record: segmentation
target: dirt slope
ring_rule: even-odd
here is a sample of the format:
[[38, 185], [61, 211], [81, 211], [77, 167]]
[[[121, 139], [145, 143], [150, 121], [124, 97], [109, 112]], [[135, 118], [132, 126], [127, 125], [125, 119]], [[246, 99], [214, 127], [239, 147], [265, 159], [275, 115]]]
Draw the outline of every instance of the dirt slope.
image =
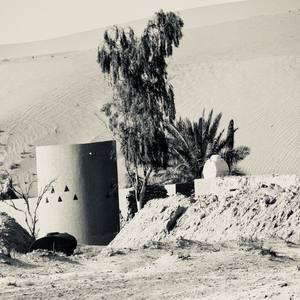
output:
[[273, 238], [283, 240], [289, 243], [300, 244], [300, 181], [298, 176], [297, 184], [284, 188], [277, 184], [267, 184], [262, 183], [252, 186], [243, 184], [231, 191], [217, 195], [205, 195], [195, 199], [178, 195], [170, 198], [152, 200], [135, 216], [131, 222], [124, 227], [110, 245], [113, 248], [138, 248], [153, 242], [174, 242], [181, 238], [189, 240], [212, 243], [245, 240], [266, 240]]

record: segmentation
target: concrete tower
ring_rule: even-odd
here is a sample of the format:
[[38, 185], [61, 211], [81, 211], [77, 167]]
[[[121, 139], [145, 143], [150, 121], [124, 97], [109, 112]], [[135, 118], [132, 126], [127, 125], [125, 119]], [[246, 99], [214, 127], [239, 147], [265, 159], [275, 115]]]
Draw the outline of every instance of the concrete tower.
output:
[[39, 191], [52, 180], [55, 179], [54, 188], [45, 195], [39, 208], [39, 236], [42, 236], [49, 232], [67, 232], [75, 236], [79, 243], [90, 244], [106, 244], [110, 242], [119, 231], [120, 226], [119, 219], [118, 185], [117, 172], [116, 147], [115, 141], [107, 141], [87, 144], [45, 146], [41, 146], [36, 148], [38, 185]]

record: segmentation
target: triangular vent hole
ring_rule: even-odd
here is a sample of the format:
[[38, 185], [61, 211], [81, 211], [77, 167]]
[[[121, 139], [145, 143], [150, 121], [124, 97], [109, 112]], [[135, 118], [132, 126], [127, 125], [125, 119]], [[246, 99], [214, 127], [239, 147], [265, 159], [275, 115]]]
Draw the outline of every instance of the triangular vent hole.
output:
[[58, 202], [62, 202], [62, 199], [59, 195], [58, 200]]
[[52, 187], [51, 192], [51, 193], [55, 193], [55, 191], [54, 187]]
[[73, 200], [78, 200], [78, 198], [76, 194], [75, 194], [73, 198]]
[[66, 184], [64, 191], [64, 192], [68, 192], [69, 190], [68, 186]]

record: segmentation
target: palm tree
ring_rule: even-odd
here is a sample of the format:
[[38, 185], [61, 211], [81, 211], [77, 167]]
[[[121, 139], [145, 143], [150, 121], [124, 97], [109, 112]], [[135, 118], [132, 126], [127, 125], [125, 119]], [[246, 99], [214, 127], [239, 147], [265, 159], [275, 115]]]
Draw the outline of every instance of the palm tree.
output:
[[230, 174], [235, 175], [244, 175], [244, 174], [237, 166], [238, 162], [242, 160], [248, 155], [250, 154], [250, 150], [249, 147], [245, 146], [239, 146], [235, 148], [234, 145], [234, 135], [238, 128], [234, 128], [234, 120], [230, 120], [227, 131], [226, 144], [226, 145], [225, 149], [221, 151], [220, 155], [224, 158], [228, 165]]
[[207, 159], [214, 154], [220, 154], [226, 161], [232, 174], [242, 174], [236, 168], [237, 163], [245, 158], [250, 152], [249, 147], [245, 146], [234, 147], [234, 134], [238, 128], [234, 128], [234, 123], [232, 119], [229, 124], [226, 138], [223, 139], [224, 129], [218, 133], [220, 123], [222, 116], [222, 112], [213, 117], [213, 110], [211, 110], [206, 119], [204, 110], [200, 119], [196, 122], [192, 122], [188, 119], [184, 120], [180, 118], [174, 125], [170, 124], [168, 129], [169, 135], [169, 146], [171, 159], [169, 168], [159, 174], [160, 178], [165, 182], [186, 182], [202, 176], [203, 167]]

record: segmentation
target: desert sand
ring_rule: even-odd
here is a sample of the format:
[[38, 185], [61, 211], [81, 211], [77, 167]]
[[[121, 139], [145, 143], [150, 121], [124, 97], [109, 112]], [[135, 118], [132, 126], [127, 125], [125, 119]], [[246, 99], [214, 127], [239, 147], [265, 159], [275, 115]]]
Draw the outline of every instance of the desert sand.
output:
[[[299, 174], [299, 133], [300, 59], [299, 55], [300, 43], [298, 31], [300, 24], [300, 7], [296, 1], [264, 1], [243, 2], [181, 12], [186, 24], [183, 41], [169, 62], [169, 77], [174, 87], [177, 115], [197, 120], [203, 108], [223, 113], [223, 127], [232, 117], [239, 128], [236, 138], [236, 144], [245, 144], [251, 148], [251, 153], [240, 166], [250, 174], [266, 174], [270, 173], [289, 174]], [[105, 119], [100, 110], [103, 104], [111, 98], [111, 91], [101, 73], [96, 62], [96, 49], [104, 29], [52, 40], [19, 45], [0, 45], [0, 80], [1, 84], [0, 93], [1, 108], [0, 113], [0, 159], [5, 162], [5, 167], [19, 174], [35, 174], [35, 159], [34, 146], [44, 144], [77, 143], [111, 139], [111, 135], [103, 123]], [[139, 31], [145, 24], [144, 19], [131, 24]], [[124, 170], [120, 164], [119, 172], [121, 180]], [[281, 3], [280, 10], [275, 3]]]
[[300, 276], [299, 265], [288, 257], [275, 258], [260, 248], [256, 248], [252, 246], [219, 245], [197, 245], [193, 249], [185, 248], [172, 248], [129, 250], [122, 252], [106, 254], [102, 252], [100, 247], [84, 247], [78, 250], [79, 254], [70, 258], [58, 255], [46, 254], [36, 254], [18, 255], [15, 260], [8, 260], [6, 264], [1, 263], [0, 282], [0, 299], [7, 299], [152, 299], [275, 299], [279, 300], [300, 299]]
[[[62, 254], [42, 251], [24, 254], [11, 253], [12, 258], [0, 257], [0, 299], [193, 299], [300, 299], [300, 269], [299, 184], [283, 185], [262, 182], [256, 185], [242, 183], [233, 191], [216, 195], [204, 195], [196, 199], [192, 197], [188, 198], [178, 195], [169, 198], [152, 200], [128, 223], [122, 229], [116, 238], [106, 247], [80, 245], [72, 256], [67, 257]], [[299, 177], [295, 179], [291, 177], [291, 182], [299, 182]]]

